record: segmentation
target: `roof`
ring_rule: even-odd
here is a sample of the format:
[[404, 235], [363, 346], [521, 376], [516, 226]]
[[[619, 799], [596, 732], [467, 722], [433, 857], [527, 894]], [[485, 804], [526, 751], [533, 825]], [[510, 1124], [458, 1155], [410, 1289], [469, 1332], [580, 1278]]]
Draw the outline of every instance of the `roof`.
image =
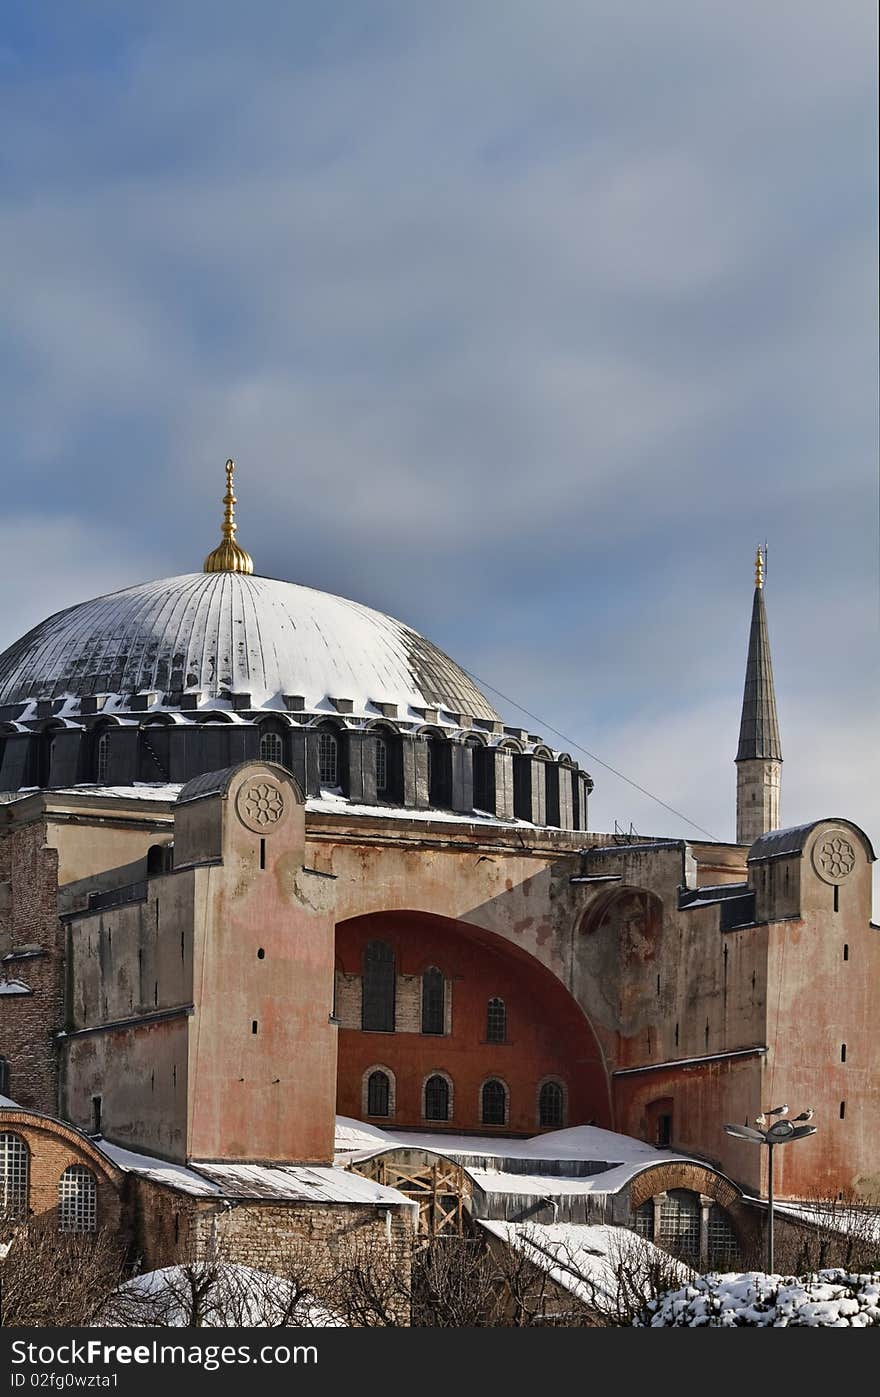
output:
[[870, 863], [874, 861], [876, 857], [870, 841], [865, 833], [850, 820], [833, 817], [828, 817], [797, 826], [770, 831], [760, 837], [752, 844], [748, 856], [748, 863], [773, 858], [801, 854], [813, 830], [821, 824], [843, 825], [856, 832], [864, 842]]
[[641, 1289], [646, 1300], [650, 1298], [652, 1274], [659, 1268], [684, 1280], [691, 1274], [689, 1268], [627, 1227], [563, 1223], [542, 1224], [478, 1219], [478, 1225], [523, 1255], [538, 1268], [547, 1272], [552, 1280], [587, 1305], [615, 1306], [624, 1273], [629, 1284]]
[[757, 759], [782, 759], [766, 613], [762, 586], [756, 586], [752, 614], [737, 761]]
[[186, 1165], [138, 1153], [101, 1139], [93, 1142], [115, 1164], [126, 1171], [136, 1173], [156, 1183], [196, 1196], [249, 1200], [256, 1199], [284, 1202], [315, 1202], [371, 1204], [378, 1206], [412, 1206], [410, 1200], [398, 1191], [333, 1165], [266, 1164], [252, 1163], [198, 1162]]
[[277, 579], [223, 572], [186, 574], [143, 584], [75, 605], [46, 619], [0, 655], [0, 706], [42, 698], [78, 698], [107, 693], [102, 713], [113, 713], [116, 697], [146, 692], [201, 693], [203, 702], [222, 701], [231, 693], [249, 694], [251, 707], [285, 709], [284, 695], [301, 697], [305, 710], [335, 712], [331, 698], [350, 699], [354, 716], [379, 717], [378, 704], [397, 704], [401, 719], [418, 718], [424, 708], [440, 708], [498, 722], [498, 713], [458, 665], [429, 641], [402, 622], [351, 600]]
[[384, 1130], [346, 1117], [337, 1117], [336, 1137], [337, 1159], [355, 1163], [395, 1150], [419, 1149], [459, 1163], [483, 1193], [551, 1196], [618, 1193], [639, 1173], [657, 1164], [700, 1162], [624, 1135], [591, 1126], [578, 1126], [522, 1139]]

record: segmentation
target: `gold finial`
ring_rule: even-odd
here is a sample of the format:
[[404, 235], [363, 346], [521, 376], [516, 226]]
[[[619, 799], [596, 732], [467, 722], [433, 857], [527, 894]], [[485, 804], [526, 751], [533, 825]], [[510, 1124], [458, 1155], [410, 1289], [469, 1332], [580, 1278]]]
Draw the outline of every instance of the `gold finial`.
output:
[[253, 575], [254, 568], [253, 561], [249, 554], [236, 543], [235, 538], [237, 527], [234, 516], [234, 509], [236, 498], [233, 488], [234, 461], [230, 459], [225, 463], [227, 487], [223, 502], [225, 507], [222, 528], [223, 539], [219, 546], [210, 553], [205, 560], [204, 569], [205, 573], [224, 572], [235, 572]]
[[764, 581], [764, 559], [761, 546], [759, 545], [756, 550], [755, 567], [755, 585], [757, 589], [763, 589]]

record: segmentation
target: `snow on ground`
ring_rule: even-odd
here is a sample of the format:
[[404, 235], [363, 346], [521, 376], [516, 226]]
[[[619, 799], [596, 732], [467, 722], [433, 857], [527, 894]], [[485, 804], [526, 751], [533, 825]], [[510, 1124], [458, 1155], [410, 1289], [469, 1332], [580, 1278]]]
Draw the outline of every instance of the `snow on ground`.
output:
[[552, 1280], [587, 1304], [614, 1304], [618, 1293], [620, 1269], [624, 1268], [630, 1282], [645, 1287], [639, 1291], [647, 1300], [650, 1293], [648, 1289], [652, 1268], [662, 1264], [665, 1273], [681, 1280], [692, 1275], [691, 1270], [630, 1229], [606, 1225], [542, 1224], [481, 1220], [478, 1225], [527, 1257], [534, 1265], [547, 1272]]
[[[199, 1285], [208, 1282], [200, 1323], [200, 1327], [342, 1327], [343, 1322], [310, 1297], [297, 1298], [293, 1284], [279, 1276], [235, 1263], [221, 1263], [213, 1283], [211, 1270], [197, 1265], [191, 1271]], [[187, 1268], [172, 1266], [136, 1275], [118, 1288], [115, 1300], [111, 1300], [109, 1322], [178, 1327], [190, 1327], [193, 1316], [192, 1290]]]
[[755, 1272], [706, 1275], [649, 1303], [645, 1317], [638, 1323], [647, 1327], [880, 1327], [880, 1272], [852, 1274], [840, 1269], [830, 1269], [802, 1277], [785, 1277]]

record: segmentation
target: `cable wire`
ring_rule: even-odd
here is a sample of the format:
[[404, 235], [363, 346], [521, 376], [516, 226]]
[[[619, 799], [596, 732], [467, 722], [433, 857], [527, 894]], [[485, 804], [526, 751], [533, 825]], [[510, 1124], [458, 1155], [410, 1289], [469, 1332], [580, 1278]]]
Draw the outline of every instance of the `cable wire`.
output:
[[571, 738], [554, 727], [539, 716], [526, 709], [520, 704], [465, 668], [464, 672], [480, 687], [488, 689], [498, 697], [538, 724], [543, 729], [562, 739], [566, 746], [576, 749], [632, 787], [704, 835], [713, 842], [722, 842], [706, 829], [612, 766]]

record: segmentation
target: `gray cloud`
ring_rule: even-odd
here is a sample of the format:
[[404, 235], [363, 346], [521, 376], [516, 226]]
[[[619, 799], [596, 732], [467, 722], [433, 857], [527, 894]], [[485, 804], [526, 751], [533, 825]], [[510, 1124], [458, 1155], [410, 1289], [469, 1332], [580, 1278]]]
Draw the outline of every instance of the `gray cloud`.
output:
[[[744, 665], [750, 555], [758, 538], [771, 539], [770, 613], [786, 751], [786, 816], [813, 815], [818, 788], [834, 813], [873, 808], [863, 756], [877, 674], [876, 414], [873, 19], [858, 0], [710, 6], [690, 0], [655, 3], [339, 3], [333, 5], [97, 4], [48, 33], [10, 33], [1, 59], [7, 176], [0, 217], [6, 331], [0, 397], [7, 433], [6, 509], [22, 592], [1, 622], [7, 642], [46, 611], [125, 582], [197, 568], [216, 534], [224, 457], [238, 456], [241, 535], [262, 570], [359, 597], [417, 625], [468, 666], [722, 835], [732, 825], [732, 750]], [[597, 771], [596, 819], [629, 818], [656, 830], [658, 817]]]

